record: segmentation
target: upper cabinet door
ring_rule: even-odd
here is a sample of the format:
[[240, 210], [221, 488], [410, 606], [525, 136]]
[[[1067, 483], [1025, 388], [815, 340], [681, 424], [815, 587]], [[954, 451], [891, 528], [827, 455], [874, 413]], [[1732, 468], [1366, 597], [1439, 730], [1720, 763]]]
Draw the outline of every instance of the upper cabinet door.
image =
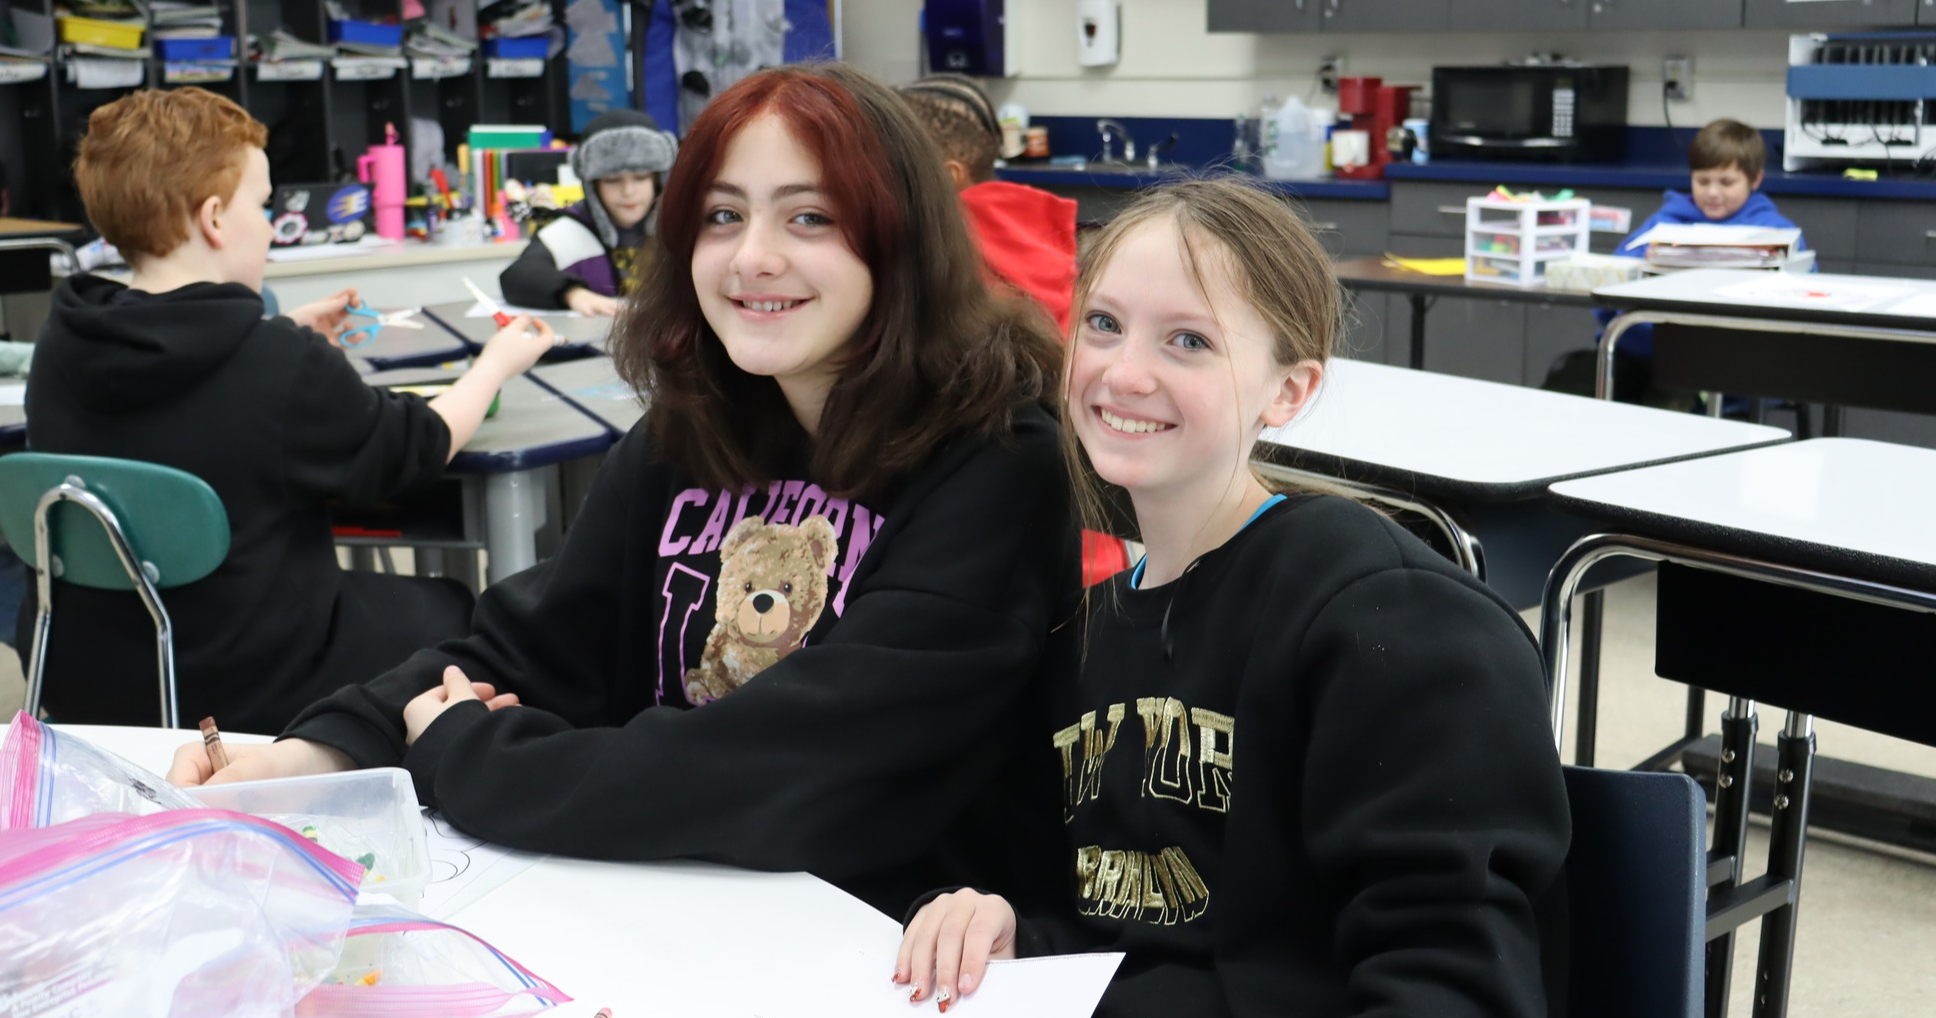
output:
[[1914, 23], [1917, 16], [1917, 0], [1746, 0], [1744, 22], [1747, 27], [1768, 27], [1810, 29], [1856, 26], [1907, 25]]
[[1223, 32], [1296, 33], [1318, 31], [1318, 6], [1326, 0], [1208, 0], [1207, 32]]
[[[1570, 30], [1587, 28], [1589, 0], [1449, 0], [1449, 29], [1455, 32], [1482, 30], [1491, 31], [1509, 31]], [[1691, 0], [1698, 3], [1712, 0]], [[1348, 5], [1353, 0], [1341, 0]]]
[[1322, 30], [1328, 32], [1439, 32], [1447, 28], [1449, 13], [1448, 0], [1309, 0], [1315, 5], [1321, 5]]
[[1590, 0], [1590, 27], [1597, 29], [1638, 30], [1671, 29], [1735, 28], [1743, 26], [1742, 0]]

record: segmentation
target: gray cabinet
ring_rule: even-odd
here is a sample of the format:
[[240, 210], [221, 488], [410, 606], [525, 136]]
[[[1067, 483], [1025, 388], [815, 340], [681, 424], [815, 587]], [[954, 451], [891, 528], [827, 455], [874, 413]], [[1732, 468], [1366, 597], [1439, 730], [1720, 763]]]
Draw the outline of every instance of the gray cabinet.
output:
[[1747, 27], [1815, 29], [1855, 26], [1913, 25], [1917, 18], [1918, 0], [1745, 0], [1744, 23]]
[[1920, 202], [1868, 201], [1858, 203], [1856, 260], [1865, 263], [1885, 263], [1901, 265], [1936, 265], [1936, 205]]
[[1328, 32], [1400, 32], [1419, 33], [1443, 31], [1447, 28], [1450, 4], [1458, 0], [1309, 0], [1315, 4], [1321, 4], [1322, 30]]
[[1534, 303], [1525, 306], [1524, 327], [1525, 334], [1522, 372], [1523, 384], [1539, 388], [1558, 359], [1569, 353], [1593, 349], [1600, 326], [1590, 308], [1549, 303]]
[[[1295, 197], [1290, 199], [1333, 259], [1382, 255], [1387, 248], [1389, 207], [1387, 202], [1343, 199], [1307, 199]], [[1389, 340], [1394, 328], [1405, 336], [1408, 306], [1403, 298], [1380, 293], [1346, 291], [1344, 320], [1333, 351], [1337, 356], [1392, 363], [1395, 349], [1398, 363], [1406, 356], [1404, 344], [1394, 347]]]
[[1590, 26], [1595, 29], [1622, 30], [1695, 29], [1702, 28], [1740, 28], [1743, 23], [1742, 0], [1589, 0]]
[[1588, 0], [1449, 0], [1450, 27], [1451, 31], [1529, 31], [1578, 30], [1588, 28]]
[[1254, 32], [1277, 33], [1313, 32], [1318, 30], [1318, 6], [1326, 0], [1208, 0], [1207, 32]]

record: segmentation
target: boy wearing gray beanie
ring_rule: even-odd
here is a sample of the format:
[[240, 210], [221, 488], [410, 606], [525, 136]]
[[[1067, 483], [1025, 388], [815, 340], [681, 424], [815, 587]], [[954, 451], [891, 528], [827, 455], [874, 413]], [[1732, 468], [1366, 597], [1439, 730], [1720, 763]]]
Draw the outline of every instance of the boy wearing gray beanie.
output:
[[639, 273], [639, 252], [656, 225], [658, 195], [677, 152], [677, 139], [671, 133], [658, 130], [650, 115], [627, 109], [614, 109], [592, 120], [570, 158], [573, 170], [585, 186], [585, 199], [537, 231], [520, 257], [499, 276], [505, 301], [521, 307], [573, 310], [586, 315], [614, 315]]

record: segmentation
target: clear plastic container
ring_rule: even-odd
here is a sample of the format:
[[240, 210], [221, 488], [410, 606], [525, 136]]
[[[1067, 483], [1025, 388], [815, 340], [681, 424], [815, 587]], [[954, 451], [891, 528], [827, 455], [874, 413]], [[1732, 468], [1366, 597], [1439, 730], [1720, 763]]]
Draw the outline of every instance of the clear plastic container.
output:
[[390, 895], [406, 906], [416, 908], [429, 881], [429, 859], [421, 810], [408, 772], [398, 768], [380, 768], [319, 775], [189, 788], [183, 790], [207, 807], [247, 813], [279, 823], [315, 841], [324, 848], [366, 866], [362, 889]]

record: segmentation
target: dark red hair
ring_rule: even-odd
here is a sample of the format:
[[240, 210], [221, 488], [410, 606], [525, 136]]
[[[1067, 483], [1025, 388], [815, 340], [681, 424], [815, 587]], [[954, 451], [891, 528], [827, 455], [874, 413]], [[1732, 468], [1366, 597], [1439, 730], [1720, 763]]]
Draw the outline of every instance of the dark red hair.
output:
[[709, 486], [736, 487], [771, 481], [803, 434], [775, 381], [738, 370], [701, 313], [690, 270], [707, 200], [731, 139], [757, 116], [775, 115], [821, 166], [820, 188], [847, 245], [871, 272], [874, 301], [847, 349], [812, 442], [815, 479], [850, 498], [878, 495], [927, 458], [944, 439], [966, 430], [1004, 433], [1017, 398], [1052, 403], [1060, 358], [1052, 323], [1027, 300], [991, 293], [940, 156], [911, 110], [893, 90], [862, 72], [834, 63], [772, 68], [749, 76], [715, 98], [696, 119], [667, 180], [656, 237], [660, 250], [614, 330], [613, 351], [620, 371], [649, 401], [647, 423], [665, 456]]

